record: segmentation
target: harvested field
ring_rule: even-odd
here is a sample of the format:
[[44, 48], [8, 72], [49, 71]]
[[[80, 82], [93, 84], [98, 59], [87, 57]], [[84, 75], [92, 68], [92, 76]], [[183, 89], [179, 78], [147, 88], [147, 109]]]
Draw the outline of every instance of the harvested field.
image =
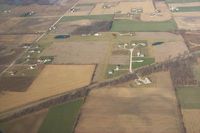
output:
[[27, 43], [31, 43], [39, 36], [35, 34], [27, 34], [25, 35], [0, 35], [0, 45], [6, 45], [4, 44], [9, 45], [19, 45]]
[[0, 65], [7, 65], [11, 63], [12, 61], [16, 59], [18, 55], [20, 55], [23, 50], [22, 48], [14, 48], [16, 49], [9, 48], [7, 49], [6, 47], [6, 50], [0, 52]]
[[18, 27], [16, 26], [22, 22], [22, 19], [14, 18], [0, 18], [0, 27], [1, 31], [0, 32], [1, 34], [4, 33], [2, 34], [6, 33], [10, 33], [10, 32], [12, 29]]
[[33, 82], [26, 92], [3, 92], [0, 96], [0, 106], [3, 108], [0, 108], [0, 112], [4, 112], [13, 108], [29, 104], [29, 103], [53, 96], [73, 90], [87, 85], [90, 84], [91, 80], [95, 67], [94, 65], [47, 65], [40, 74]]
[[72, 34], [93, 34], [99, 32], [103, 32], [108, 31], [110, 30], [112, 25], [112, 21], [108, 21], [94, 20], [76, 20], [78, 21], [64, 22], [59, 23], [58, 28], [54, 31], [52, 31], [58, 34], [67, 34], [65, 33]]
[[54, 64], [91, 64], [100, 63], [105, 57], [107, 53], [109, 45], [108, 46], [108, 42], [98, 42], [86, 41], [84, 42], [60, 42], [52, 44], [49, 48], [45, 49], [43, 53], [41, 54], [44, 56], [55, 56], [53, 63]]
[[[27, 91], [28, 87], [32, 84], [33, 80], [37, 77], [44, 67], [43, 65], [38, 66], [33, 70], [31, 70], [29, 65], [22, 65], [24, 66], [18, 65], [20, 66], [14, 66], [11, 68], [0, 77], [0, 91], [8, 91], [23, 92]], [[11, 75], [11, 73], [13, 74], [15, 75]]]
[[200, 33], [196, 32], [185, 32], [187, 33], [182, 33], [183, 38], [184, 37], [186, 44], [188, 47], [190, 51], [196, 51], [200, 50]]
[[11, 33], [28, 33], [26, 34], [31, 33], [39, 33], [44, 32], [58, 19], [56, 18], [26, 18], [21, 21], [14, 27], [8, 32]]
[[183, 116], [184, 124], [186, 128], [187, 133], [199, 133], [200, 131], [200, 122], [199, 124], [200, 116], [200, 110], [198, 109], [184, 109], [182, 110]]
[[[148, 132], [159, 133], [178, 133], [182, 132], [182, 130], [179, 119], [176, 99], [174, 90], [171, 83], [170, 76], [168, 72], [163, 72], [161, 73], [156, 73], [154, 76], [156, 85], [152, 87], [137, 88], [119, 87], [100, 88], [95, 90], [91, 91], [86, 101], [81, 110], [81, 115], [77, 126], [75, 130], [76, 133], [102, 133], [106, 132], [113, 133], [131, 133], [135, 132], [140, 133]], [[166, 80], [160, 80], [164, 78]]]
[[155, 56], [156, 62], [161, 62], [171, 58], [176, 57], [180, 55], [186, 53], [184, 52], [188, 52], [188, 50], [186, 44], [185, 45], [184, 41], [177, 41], [173, 42], [166, 42], [160, 45], [156, 46], [152, 46], [152, 53], [151, 53], [154, 58]]
[[100, 20], [111, 21], [113, 19], [114, 15], [112, 14], [105, 14], [101, 15], [91, 15], [77, 16], [64, 16], [61, 20], [61, 22], [71, 21], [80, 20], [87, 20], [85, 19], [93, 20]]
[[37, 133], [38, 131], [38, 129], [42, 123], [46, 115], [48, 110], [46, 109], [44, 110], [42, 110], [38, 112], [31, 114], [18, 118], [14, 120], [2, 123], [0, 123], [0, 129], [4, 130], [3, 131], [3, 132], [10, 133]]
[[0, 66], [0, 73], [8, 66], [1, 65]]
[[199, 30], [200, 28], [200, 13], [198, 12], [185, 12], [183, 13], [179, 12], [177, 13], [173, 13], [173, 15], [179, 29], [188, 30]]
[[34, 77], [1, 77], [0, 80], [0, 91], [9, 91], [22, 92], [26, 91], [33, 81], [34, 79]]
[[[165, 33], [165, 34], [166, 39], [163, 39], [161, 34], [159, 37], [161, 38], [156, 41], [158, 42], [160, 41], [165, 43], [155, 46], [151, 46], [150, 55], [153, 57], [155, 57], [155, 61], [157, 62], [161, 62], [166, 60], [170, 58], [176, 57], [187, 52], [189, 52], [187, 47], [184, 41], [184, 40], [181, 35], [174, 34], [170, 33]], [[164, 34], [163, 32], [163, 36], [164, 38]], [[153, 41], [152, 43], [154, 43]]]

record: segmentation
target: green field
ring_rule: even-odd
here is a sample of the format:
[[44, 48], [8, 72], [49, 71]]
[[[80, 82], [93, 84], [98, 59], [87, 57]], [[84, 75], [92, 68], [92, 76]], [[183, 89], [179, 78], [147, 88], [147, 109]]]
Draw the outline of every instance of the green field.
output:
[[185, 3], [196, 2], [200, 2], [200, 0], [166, 0], [167, 3]]
[[156, 31], [154, 32], [159, 31], [174, 31], [177, 27], [177, 26], [174, 20], [165, 21], [161, 22], [146, 22], [130, 20], [115, 20], [113, 23], [111, 30], [111, 31], [116, 32], [132, 32], [130, 31], [139, 32], [151, 32]]
[[108, 14], [106, 15], [92, 15], [78, 16], [64, 16], [61, 20], [61, 22], [69, 21], [73, 21], [85, 19], [89, 19], [102, 20], [108, 21], [112, 20], [114, 15], [112, 14]]
[[134, 69], [144, 66], [152, 64], [155, 62], [155, 58], [147, 57], [135, 57], [132, 59], [137, 60], [144, 60], [144, 62], [139, 63], [135, 62], [133, 63], [133, 67]]
[[193, 12], [200, 11], [200, 6], [194, 6], [190, 7], [178, 7], [179, 11], [176, 12]]
[[48, 113], [46, 117], [39, 130], [39, 133], [72, 133], [73, 131], [74, 125], [81, 106], [83, 103], [83, 99], [81, 99], [71, 102], [56, 106], [51, 108]]
[[182, 108], [187, 109], [200, 109], [200, 87], [180, 87], [182, 88], [178, 88], [177, 91], [177, 95], [180, 102]]

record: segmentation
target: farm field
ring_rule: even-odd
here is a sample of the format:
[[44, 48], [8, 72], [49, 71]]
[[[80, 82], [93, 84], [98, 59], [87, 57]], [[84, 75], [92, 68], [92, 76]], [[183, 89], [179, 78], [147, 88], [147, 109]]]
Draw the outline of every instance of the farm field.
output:
[[200, 117], [199, 119], [200, 113], [200, 109], [183, 109], [182, 114], [183, 112], [183, 118], [187, 133], [196, 133], [200, 132], [200, 126], [199, 121]]
[[179, 11], [177, 12], [196, 12], [200, 11], [200, 6], [193, 6], [191, 7], [178, 7]]
[[200, 2], [200, 0], [166, 0], [167, 3], [187, 3], [196, 2]]
[[193, 2], [189, 3], [168, 3], [169, 7], [191, 7], [200, 6], [200, 2]]
[[32, 70], [30, 69], [30, 65], [15, 65], [11, 68], [1, 76], [0, 81], [0, 91], [8, 91], [21, 92], [25, 92], [32, 83], [34, 79], [38, 76], [43, 69], [44, 67], [44, 65], [39, 65]]
[[35, 113], [24, 116], [13, 120], [1, 123], [0, 124], [0, 130], [7, 133], [37, 133], [38, 131], [38, 129], [44, 120], [45, 116], [46, 117], [48, 110], [46, 109], [39, 111]]
[[9, 45], [21, 45], [27, 43], [31, 43], [39, 36], [36, 34], [26, 34], [24, 35], [0, 35], [0, 45], [6, 45], [4, 44]]
[[200, 107], [200, 98], [199, 96], [200, 92], [200, 88], [198, 87], [182, 87], [177, 89], [177, 94], [182, 108], [185, 109], [199, 109]]
[[178, 13], [173, 13], [174, 18], [177, 24], [178, 29], [191, 30], [199, 30], [200, 28], [200, 23], [199, 25], [200, 20], [200, 18], [199, 20], [200, 14], [197, 12], [176, 12]]
[[[33, 11], [36, 13], [30, 17], [47, 16], [57, 16], [61, 15], [74, 4], [78, 1], [76, 0], [66, 0], [68, 1], [57, 0], [56, 3], [52, 4], [41, 4], [35, 3], [25, 5], [27, 6], [21, 5], [17, 5], [19, 6], [13, 5], [10, 8], [10, 4], [7, 8], [4, 6], [4, 9], [10, 9], [10, 13], [1, 13], [0, 16], [7, 17], [19, 17], [23, 14], [27, 12]], [[44, 3], [44, 1], [42, 2]]]
[[183, 113], [183, 118], [187, 133], [196, 133], [200, 131], [200, 129], [199, 118], [198, 118], [200, 111], [200, 103], [199, 101], [200, 87], [181, 87], [177, 88], [177, 93], [179, 101], [181, 105], [182, 115]]
[[75, 16], [86, 15], [90, 15], [90, 13], [95, 6], [95, 4], [87, 3], [89, 4], [85, 3], [87, 4], [76, 4], [74, 8], [75, 10], [75, 12], [71, 12], [69, 11], [64, 15], [69, 16]]
[[44, 32], [59, 18], [24, 18], [26, 19], [22, 19], [22, 21], [18, 23], [15, 27], [10, 30], [9, 33], [39, 33]]
[[[107, 132], [111, 133], [124, 132], [129, 133], [135, 132], [139, 133], [146, 132], [163, 132], [178, 133], [182, 131], [181, 127], [178, 114], [175, 93], [172, 86], [169, 73], [167, 72], [163, 72], [161, 73], [157, 73], [152, 76], [156, 85], [152, 87], [137, 88], [126, 87], [120, 86], [104, 88], [101, 88], [91, 91], [86, 101], [81, 110], [81, 114], [80, 119], [77, 126], [75, 130], [76, 133], [90, 133], [94, 132], [96, 133]], [[161, 80], [161, 77], [167, 79], [165, 80]]]
[[55, 56], [53, 63], [54, 64], [93, 64], [100, 63], [105, 57], [107, 53], [108, 49], [109, 46], [107, 42], [102, 42], [87, 41], [83, 42], [65, 42], [55, 43], [46, 49], [44, 51], [42, 54], [44, 56]]
[[183, 34], [183, 38], [184, 38], [189, 50], [192, 51], [198, 51], [200, 48], [199, 34], [200, 35], [198, 32], [186, 32]]
[[145, 12], [141, 14], [141, 20], [144, 21], [158, 21], [162, 22], [163, 21], [167, 21], [172, 19], [172, 16], [170, 11], [167, 5], [164, 1], [157, 1], [155, 2], [154, 3], [154, 7], [156, 10], [160, 10], [158, 11], [160, 12], [154, 15], [152, 14], [156, 11], [146, 11], [146, 14]]
[[0, 133], [200, 133], [200, 89], [199, 85], [200, 81], [200, 0], [0, 0]]
[[104, 15], [89, 15], [75, 16], [64, 16], [61, 21], [62, 22], [69, 21], [82, 20], [87, 19], [91, 19], [94, 20], [92, 19], [99, 20], [112, 20], [112, 19], [114, 15], [112, 14], [106, 14]]
[[79, 99], [79, 100], [72, 101], [68, 103], [66, 103], [59, 105], [53, 107], [49, 109], [48, 113], [40, 127], [38, 131], [38, 133], [53, 133], [57, 132], [62, 133], [73, 133], [74, 128], [76, 120], [78, 116], [79, 110], [80, 108], [83, 103], [83, 99]]
[[109, 8], [103, 8], [104, 4], [105, 3], [100, 3], [96, 4], [95, 8], [92, 10], [91, 15], [104, 14], [114, 14], [116, 12], [121, 12], [121, 14], [126, 14], [131, 11], [131, 9], [135, 8], [139, 8], [143, 9], [144, 14], [145, 13], [149, 12], [153, 12], [154, 11], [154, 7], [152, 1], [140, 1], [142, 2], [137, 1], [131, 2], [133, 1], [127, 2], [116, 2], [118, 1], [110, 3], [111, 7]]
[[[0, 105], [1, 107], [0, 112], [4, 112], [15, 108], [20, 106], [30, 104], [28, 103], [34, 102], [53, 96], [58, 95], [62, 93], [66, 93], [70, 91], [87, 85], [90, 84], [95, 67], [94, 65], [46, 65], [42, 72], [40, 74], [33, 82], [25, 92], [8, 92], [10, 91], [5, 92], [0, 95]], [[83, 77], [79, 75], [84, 75], [84, 79]]]
[[66, 21], [61, 22], [58, 24], [58, 28], [52, 32], [50, 33], [61, 34], [68, 34], [75, 35], [79, 34], [77, 35], [84, 34], [93, 34], [99, 32], [104, 32], [109, 31], [112, 25], [112, 21], [110, 21], [104, 20], [106, 21], [101, 20], [89, 19], [86, 19], [82, 20]]
[[139, 32], [156, 32], [161, 31], [159, 32], [166, 31], [172, 31], [176, 30], [176, 23], [172, 20], [160, 22], [144, 22], [140, 21], [126, 20], [115, 20], [113, 23], [111, 30], [111, 31], [116, 32], [132, 32], [130, 31]]

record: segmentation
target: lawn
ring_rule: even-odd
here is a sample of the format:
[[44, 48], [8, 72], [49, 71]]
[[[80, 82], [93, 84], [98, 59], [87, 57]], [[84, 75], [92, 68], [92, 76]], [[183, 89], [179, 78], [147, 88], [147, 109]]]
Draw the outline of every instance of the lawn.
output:
[[167, 3], [185, 3], [196, 2], [200, 2], [200, 0], [166, 0]]
[[165, 21], [161, 22], [146, 22], [130, 20], [115, 20], [113, 23], [111, 30], [111, 31], [116, 32], [132, 32], [130, 31], [137, 32], [143, 32], [147, 31], [145, 32], [162, 31], [174, 31], [177, 27], [177, 26], [174, 20]]
[[139, 61], [139, 63], [135, 62], [133, 63], [133, 67], [134, 69], [144, 66], [152, 64], [155, 62], [155, 58], [147, 57], [134, 57], [133, 60], [144, 60], [144, 61], [140, 63]]
[[177, 95], [180, 102], [182, 108], [187, 109], [200, 109], [200, 87], [180, 87], [182, 88], [178, 88], [177, 91]]
[[64, 16], [61, 21], [61, 22], [72, 21], [80, 20], [85, 19], [94, 19], [99, 20], [103, 20], [107, 21], [105, 20], [109, 21], [112, 20], [114, 15], [112, 14], [108, 14], [104, 15], [92, 15], [78, 16]]
[[51, 108], [48, 113], [47, 116], [41, 126], [38, 133], [72, 133], [73, 131], [74, 125], [81, 106], [83, 103], [83, 99], [81, 99], [71, 102], [56, 106]]
[[[107, 79], [116, 77], [126, 74], [130, 73], [129, 72], [129, 66], [127, 65], [121, 65], [119, 68], [124, 70], [114, 71], [113, 70], [116, 68], [116, 65], [108, 65], [106, 72], [106, 77]], [[112, 75], [111, 75], [107, 73], [110, 71], [112, 71], [114, 72], [113, 73]]]
[[179, 11], [177, 12], [193, 12], [200, 11], [200, 6], [193, 6], [191, 7], [178, 7]]

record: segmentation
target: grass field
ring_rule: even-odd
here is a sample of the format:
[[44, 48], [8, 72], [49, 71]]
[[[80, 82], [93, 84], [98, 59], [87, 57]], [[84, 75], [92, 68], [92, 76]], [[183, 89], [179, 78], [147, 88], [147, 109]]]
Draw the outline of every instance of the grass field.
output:
[[180, 102], [182, 108], [185, 109], [200, 109], [200, 87], [180, 87], [182, 88], [178, 88], [177, 91], [178, 98]]
[[144, 66], [149, 65], [155, 62], [155, 58], [147, 57], [135, 57], [132, 59], [137, 60], [144, 60], [144, 62], [138, 63], [137, 62], [133, 63], [133, 67], [134, 69], [137, 68]]
[[166, 0], [167, 3], [185, 3], [196, 2], [200, 2], [200, 0]]
[[191, 7], [178, 7], [179, 11], [177, 12], [193, 12], [200, 11], [200, 6], [193, 6]]
[[172, 31], [176, 29], [177, 28], [176, 24], [174, 20], [165, 21], [161, 22], [144, 22], [140, 21], [126, 20], [115, 20], [113, 23], [111, 30], [111, 31], [116, 32], [120, 31], [123, 32], [133, 31], [138, 32], [136, 31], [140, 32], [144, 31], [148, 32], [153, 31]]
[[38, 133], [72, 133], [73, 131], [74, 125], [80, 108], [83, 103], [83, 99], [81, 99], [71, 102], [56, 106], [51, 108], [48, 113], [45, 119], [40, 128]]
[[89, 19], [104, 20], [112, 20], [114, 15], [112, 14], [109, 14], [105, 15], [92, 15], [78, 16], [66, 16], [62, 18], [61, 22], [70, 21], [80, 20], [85, 19]]

